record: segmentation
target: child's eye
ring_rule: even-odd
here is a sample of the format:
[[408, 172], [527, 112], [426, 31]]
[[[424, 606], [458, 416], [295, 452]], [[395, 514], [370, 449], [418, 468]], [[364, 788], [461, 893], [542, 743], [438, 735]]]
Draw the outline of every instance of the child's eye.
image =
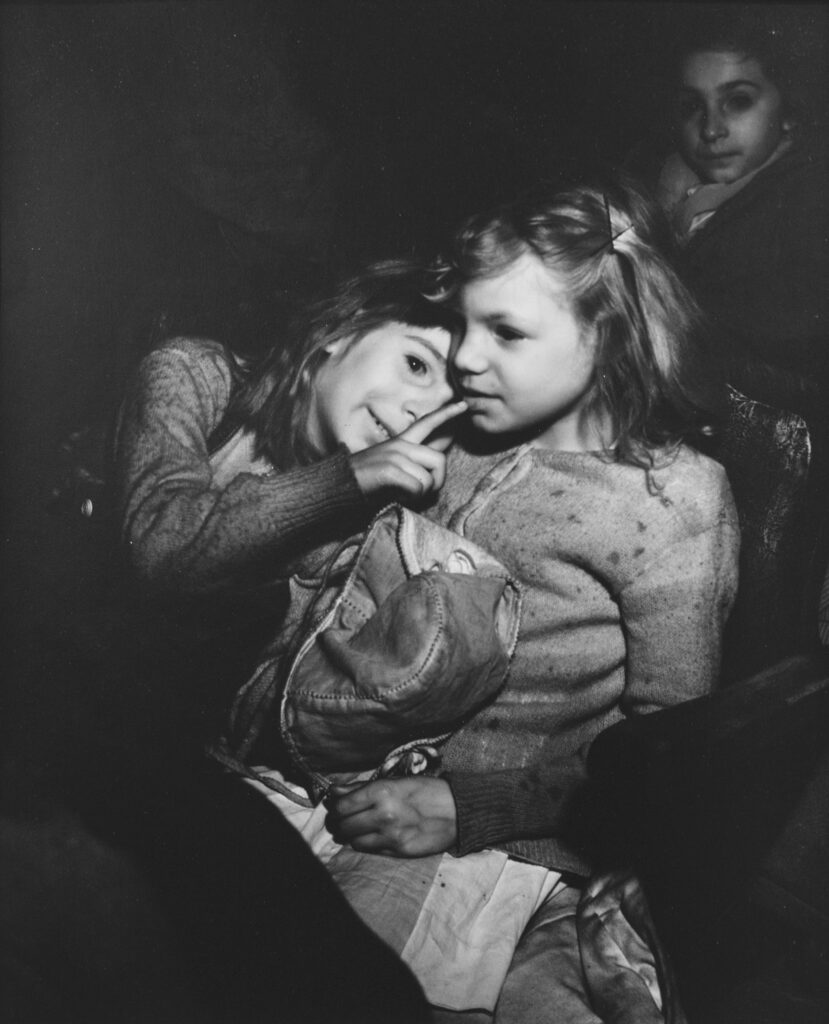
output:
[[754, 101], [753, 97], [745, 93], [736, 93], [729, 96], [726, 101], [725, 106], [726, 110], [739, 113], [749, 110], [754, 105]]
[[505, 324], [500, 324], [495, 329], [496, 336], [501, 340], [507, 342], [515, 341], [523, 339], [526, 336], [521, 332]]
[[427, 374], [429, 370], [427, 363], [424, 360], [417, 356], [408, 354], [405, 358], [410, 371], [414, 374], [420, 376]]

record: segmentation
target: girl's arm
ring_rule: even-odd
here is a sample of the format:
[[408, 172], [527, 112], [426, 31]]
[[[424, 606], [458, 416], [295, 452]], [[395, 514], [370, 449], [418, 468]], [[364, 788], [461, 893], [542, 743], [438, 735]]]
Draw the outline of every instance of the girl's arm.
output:
[[[722, 501], [716, 501], [706, 528], [685, 537], [672, 537], [617, 596], [627, 639], [626, 678], [619, 709], [626, 714], [648, 713], [710, 692], [718, 679], [724, 625], [736, 593], [739, 532], [731, 499], [723, 477]], [[511, 769], [482, 774], [454, 773], [448, 777], [457, 807], [457, 851], [461, 854], [516, 839], [566, 836], [581, 825], [588, 743], [575, 753], [524, 769]]]
[[163, 591], [196, 595], [275, 578], [289, 558], [326, 538], [326, 532], [365, 518], [365, 503], [344, 450], [317, 464], [281, 474], [241, 473], [222, 488], [214, 484], [207, 445], [210, 434], [221, 421], [231, 397], [231, 371], [222, 346], [208, 340], [178, 339], [149, 354], [142, 362], [121, 407], [116, 433], [116, 487], [122, 537], [130, 563], [141, 580]]
[[625, 714], [646, 713], [707, 694], [716, 685], [720, 669], [724, 626], [736, 594], [740, 535], [730, 502], [719, 518], [704, 531], [670, 543], [644, 567], [642, 573], [621, 592], [619, 600], [627, 641], [626, 684], [621, 706]]

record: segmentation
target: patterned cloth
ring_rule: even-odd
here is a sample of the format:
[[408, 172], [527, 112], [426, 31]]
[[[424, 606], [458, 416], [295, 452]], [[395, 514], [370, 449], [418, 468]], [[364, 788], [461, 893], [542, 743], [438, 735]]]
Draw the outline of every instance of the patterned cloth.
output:
[[[360, 853], [336, 843], [325, 826], [326, 810], [322, 804], [310, 809], [254, 780], [247, 780], [299, 831], [361, 918], [408, 965], [420, 983], [438, 1021], [476, 1024], [494, 1019], [499, 1024], [524, 1024], [555, 1005], [560, 1019], [571, 1024], [596, 1024], [611, 1019], [621, 1024], [684, 1024], [684, 1016], [673, 991], [669, 968], [655, 934], [640, 885], [634, 877], [625, 873], [597, 875], [583, 889], [568, 883], [558, 874], [490, 849], [458, 858], [446, 854], [410, 859]], [[289, 783], [277, 772], [259, 767], [257, 771], [304, 796], [304, 790]]]

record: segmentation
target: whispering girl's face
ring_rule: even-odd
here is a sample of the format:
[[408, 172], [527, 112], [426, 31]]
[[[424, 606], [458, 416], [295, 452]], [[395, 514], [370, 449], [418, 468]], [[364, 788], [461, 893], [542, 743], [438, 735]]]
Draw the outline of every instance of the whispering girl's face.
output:
[[758, 61], [736, 52], [706, 50], [690, 54], [682, 65], [676, 103], [679, 148], [686, 161], [705, 183], [730, 184], [764, 164], [772, 154], [791, 125], [784, 119], [782, 97], [776, 85], [768, 79]]
[[454, 397], [448, 377], [447, 363], [451, 339], [450, 332], [440, 327], [421, 327], [391, 321], [368, 333], [356, 342], [344, 338], [331, 345], [314, 381], [309, 411], [308, 434], [310, 441], [322, 452], [332, 452], [342, 443], [353, 453], [399, 435], [416, 420], [441, 407]]

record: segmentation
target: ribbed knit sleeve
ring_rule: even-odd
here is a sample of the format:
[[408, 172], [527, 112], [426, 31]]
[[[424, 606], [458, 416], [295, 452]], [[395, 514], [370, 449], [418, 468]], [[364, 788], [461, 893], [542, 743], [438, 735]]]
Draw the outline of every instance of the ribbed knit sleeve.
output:
[[148, 355], [141, 363], [123, 402], [116, 430], [116, 484], [123, 539], [131, 565], [140, 581], [166, 592], [197, 595], [281, 577], [285, 564], [305, 547], [326, 538], [326, 531], [362, 523], [369, 514], [344, 449], [317, 464], [282, 473], [240, 472], [223, 487], [215, 484], [208, 449], [208, 437], [221, 421], [231, 397], [231, 374], [225, 351], [215, 342], [178, 338]]
[[[565, 834], [573, 810], [572, 803], [586, 777], [586, 748], [582, 753], [551, 759], [542, 765], [528, 769], [510, 769], [480, 773], [457, 771], [446, 775], [456, 802], [458, 835], [455, 852], [461, 855], [492, 846], [510, 847], [511, 841], [526, 839], [547, 839]], [[579, 872], [581, 866], [577, 861], [566, 865], [559, 853], [556, 866]]]

